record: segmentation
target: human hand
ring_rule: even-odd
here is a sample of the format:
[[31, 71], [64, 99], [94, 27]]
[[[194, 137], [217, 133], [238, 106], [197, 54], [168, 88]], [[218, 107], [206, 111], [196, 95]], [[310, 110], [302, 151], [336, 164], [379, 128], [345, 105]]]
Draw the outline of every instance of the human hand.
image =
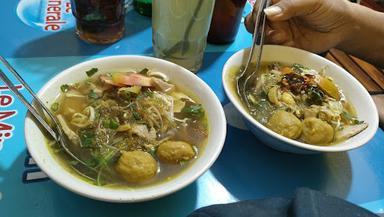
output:
[[[353, 26], [353, 22], [350, 16], [350, 2], [346, 0], [272, 0], [273, 5], [266, 9], [264, 11], [268, 19], [268, 26], [266, 32], [266, 43], [273, 44], [277, 44], [295, 47], [307, 50], [316, 53], [320, 53], [328, 50], [333, 47], [335, 47], [344, 40], [350, 32], [351, 26]], [[253, 12], [247, 16], [245, 24], [248, 31], [253, 32], [256, 13], [256, 7]]]

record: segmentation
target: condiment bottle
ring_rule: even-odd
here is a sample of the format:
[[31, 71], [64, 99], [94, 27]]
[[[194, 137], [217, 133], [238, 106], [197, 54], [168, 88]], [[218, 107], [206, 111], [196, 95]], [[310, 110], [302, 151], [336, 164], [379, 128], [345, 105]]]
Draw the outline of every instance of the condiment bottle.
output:
[[239, 28], [240, 20], [241, 22], [242, 15], [246, 0], [216, 0], [212, 19], [207, 39], [208, 43], [219, 44], [223, 44], [230, 43], [234, 41]]

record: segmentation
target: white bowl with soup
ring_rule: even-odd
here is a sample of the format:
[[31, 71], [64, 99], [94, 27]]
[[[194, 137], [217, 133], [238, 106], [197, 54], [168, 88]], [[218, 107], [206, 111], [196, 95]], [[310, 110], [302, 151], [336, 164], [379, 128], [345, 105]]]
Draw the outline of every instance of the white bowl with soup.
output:
[[45, 84], [37, 94], [42, 101], [47, 103], [58, 120], [68, 139], [68, 147], [77, 158], [71, 157], [57, 144], [45, 136], [31, 116], [27, 115], [25, 122], [25, 136], [28, 149], [40, 168], [54, 181], [67, 189], [84, 196], [98, 200], [114, 202], [134, 202], [150, 200], [170, 194], [190, 184], [206, 171], [215, 161], [222, 149], [226, 133], [226, 122], [224, 113], [220, 102], [210, 87], [193, 73], [175, 64], [156, 58], [140, 56], [113, 56], [88, 61], [78, 64], [63, 71]]
[[244, 118], [246, 125], [264, 144], [281, 151], [304, 154], [326, 152], [337, 152], [346, 151], [360, 147], [368, 142], [374, 135], [378, 127], [378, 114], [377, 109], [371, 97], [365, 88], [351, 75], [341, 67], [318, 55], [302, 50], [294, 48], [274, 45], [266, 45], [263, 50], [262, 63], [256, 82], [248, 86], [246, 93], [251, 108], [245, 107], [243, 101], [238, 95], [236, 89], [236, 78], [241, 66], [245, 65], [248, 57], [248, 49], [242, 50], [231, 56], [224, 66], [222, 77], [223, 85], [227, 96]]

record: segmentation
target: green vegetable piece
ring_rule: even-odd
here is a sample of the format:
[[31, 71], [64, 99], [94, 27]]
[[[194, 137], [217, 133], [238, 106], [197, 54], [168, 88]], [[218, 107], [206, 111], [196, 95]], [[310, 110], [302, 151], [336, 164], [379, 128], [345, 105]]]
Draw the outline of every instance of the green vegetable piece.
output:
[[63, 93], [66, 93], [69, 89], [70, 86], [68, 84], [64, 84], [63, 86], [62, 84], [60, 88]]
[[109, 126], [110, 129], [117, 129], [119, 127], [119, 123], [114, 119], [110, 119]]
[[137, 107], [136, 104], [131, 104], [129, 107], [132, 113], [133, 118], [138, 121], [141, 120], [142, 120], [142, 118], [141, 114], [137, 111]]
[[91, 158], [86, 162], [88, 167], [94, 168], [98, 166], [98, 164], [99, 166], [102, 160], [103, 160], [103, 156], [100, 154], [99, 150], [94, 150], [96, 151], [91, 151], [91, 155], [93, 157]]
[[51, 109], [53, 112], [57, 112], [59, 108], [59, 103], [56, 102], [51, 105]]
[[309, 105], [321, 105], [323, 101], [324, 93], [320, 90], [317, 88], [313, 87], [308, 90], [308, 96], [307, 100], [306, 100]]
[[119, 127], [119, 123], [114, 119], [104, 119], [102, 123], [104, 128], [114, 129], [115, 130]]
[[93, 68], [87, 71], [86, 72], [86, 73], [88, 77], [92, 77], [97, 71], [98, 73], [98, 68]]
[[102, 171], [103, 168], [101, 168], [98, 173], [96, 181], [96, 185], [99, 186], [105, 185], [106, 184], [102, 181], [101, 177]]
[[90, 148], [95, 146], [95, 142], [96, 142], [95, 138], [95, 134], [91, 132], [87, 131], [81, 131], [80, 134], [80, 146], [83, 148]]
[[189, 116], [191, 117], [198, 118], [202, 118], [204, 116], [205, 112], [201, 104], [193, 104], [189, 106], [185, 106], [182, 110], [182, 113], [184, 113]]
[[308, 68], [300, 64], [296, 63], [295, 62], [292, 66], [293, 69], [297, 71], [302, 72], [303, 69], [308, 69]]
[[150, 147], [150, 150], [149, 148], [148, 153], [152, 155], [152, 158], [153, 156], [156, 160], [157, 156], [156, 154], [158, 146], [153, 146], [155, 147]]
[[95, 99], [93, 100], [98, 99], [101, 97], [99, 95], [92, 90], [91, 90], [88, 95], [89, 100], [90, 99]]
[[143, 95], [146, 97], [152, 97], [154, 93], [152, 91], [148, 90], [144, 92], [143, 91]]
[[361, 121], [356, 118], [356, 117], [349, 113], [345, 111], [344, 110], [341, 114], [342, 117], [347, 120], [350, 124], [355, 124], [353, 125], [364, 123], [364, 121]]
[[149, 69], [147, 68], [142, 69], [139, 73], [140, 74], [144, 75], [148, 75]]
[[137, 111], [132, 111], [133, 116], [135, 120], [141, 120], [142, 118], [140, 114], [141, 113], [135, 112]]
[[105, 128], [109, 128], [109, 119], [104, 119], [102, 122], [103, 127]]
[[118, 90], [118, 94], [122, 97], [127, 100], [132, 100], [130, 99], [136, 96], [140, 93], [141, 89], [141, 87], [139, 86], [134, 86], [130, 87], [123, 87]]

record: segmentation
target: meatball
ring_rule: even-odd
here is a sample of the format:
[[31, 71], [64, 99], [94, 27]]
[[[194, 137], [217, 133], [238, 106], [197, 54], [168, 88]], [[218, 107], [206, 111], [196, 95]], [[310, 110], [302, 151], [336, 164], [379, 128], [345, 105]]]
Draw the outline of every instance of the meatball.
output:
[[281, 96], [281, 101], [287, 104], [287, 105], [291, 105], [291, 106], [296, 104], [294, 97], [289, 93], [287, 92], [283, 92]]
[[186, 161], [190, 160], [195, 157], [196, 154], [194, 150], [191, 145], [185, 142], [181, 141], [167, 141], [161, 144], [160, 144], [156, 152], [158, 157], [162, 162], [172, 164], [177, 164], [183, 161]]
[[120, 174], [127, 182], [136, 183], [144, 181], [149, 179], [156, 175], [157, 171], [157, 161], [153, 158], [151, 154], [143, 151], [123, 151], [121, 156], [118, 161], [115, 168], [118, 174]]
[[269, 119], [267, 125], [267, 127], [279, 134], [292, 139], [297, 139], [301, 135], [302, 129], [302, 124], [300, 120], [293, 114], [285, 111], [283, 110], [277, 110]]
[[320, 119], [312, 117], [304, 119], [303, 124], [303, 128], [302, 137], [303, 141], [304, 141], [311, 144], [324, 144], [328, 143], [332, 141], [334, 137], [334, 130], [332, 126], [326, 122]]
[[276, 105], [280, 105], [279, 98], [280, 92], [278, 87], [277, 86], [273, 86], [273, 87], [269, 89], [268, 94], [268, 98], [271, 103]]

